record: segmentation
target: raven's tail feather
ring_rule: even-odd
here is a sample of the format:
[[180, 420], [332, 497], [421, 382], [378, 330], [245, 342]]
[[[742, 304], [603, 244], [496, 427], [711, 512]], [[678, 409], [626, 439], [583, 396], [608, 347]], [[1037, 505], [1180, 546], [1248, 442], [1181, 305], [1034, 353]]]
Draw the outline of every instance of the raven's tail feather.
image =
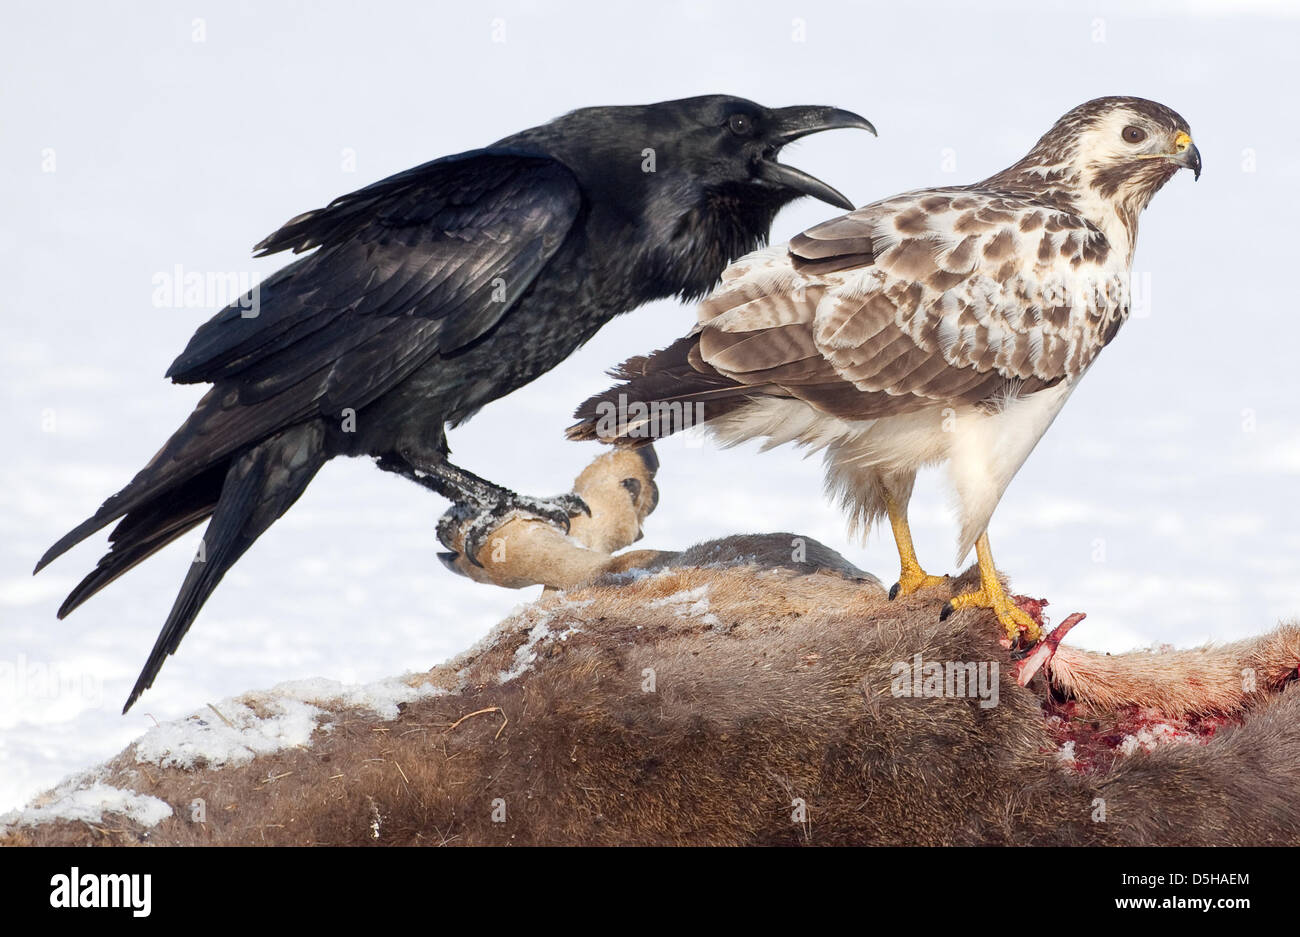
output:
[[206, 474], [223, 472], [242, 453], [270, 438], [283, 426], [293, 424], [310, 414], [311, 408], [298, 398], [312, 389], [306, 381], [292, 393], [282, 393], [274, 406], [240, 406], [238, 390], [214, 385], [200, 401], [193, 412], [140, 472], [121, 490], [108, 498], [94, 514], [60, 538], [39, 560], [33, 572], [38, 572], [59, 556], [96, 532], [130, 513], [151, 512], [154, 504], [174, 497], [176, 492]]
[[[326, 460], [323, 427], [317, 421], [288, 428], [245, 452], [231, 461], [198, 551], [146, 663], [123, 709], [124, 714], [153, 682], [167, 656], [174, 653], [201, 608], [230, 566], [294, 503]], [[201, 517], [191, 521], [185, 529], [197, 522]]]
[[111, 548], [99, 561], [96, 567], [72, 591], [58, 610], [57, 617], [62, 619], [107, 585], [212, 515], [221, 493], [229, 463], [221, 463], [202, 475], [133, 510], [124, 517], [110, 535]]

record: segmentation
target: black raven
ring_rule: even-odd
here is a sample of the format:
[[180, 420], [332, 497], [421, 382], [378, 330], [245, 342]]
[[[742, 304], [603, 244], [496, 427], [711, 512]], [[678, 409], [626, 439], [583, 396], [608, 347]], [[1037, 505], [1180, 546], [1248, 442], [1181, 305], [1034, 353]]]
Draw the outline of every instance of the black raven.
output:
[[653, 300], [675, 296], [687, 301], [707, 295], [728, 262], [765, 243], [776, 212], [805, 194], [851, 210], [843, 194], [775, 158], [785, 143], [833, 127], [875, 129], [857, 114], [828, 107], [765, 108], [734, 96], [707, 96], [647, 105], [582, 109], [479, 149], [425, 163], [294, 218], [254, 248], [261, 253], [316, 251], [280, 270], [201, 327], [166, 373], [176, 383], [212, 383], [190, 417], [130, 483], [46, 552], [36, 570], [116, 519], [109, 550], [58, 609], [61, 619], [108, 583], [202, 521], [211, 519], [181, 590], [122, 712], [148, 688], [227, 569], [294, 503], [326, 460], [339, 455], [374, 457], [378, 465], [483, 511], [516, 507], [565, 525], [582, 503], [575, 498], [525, 499], [449, 463], [445, 430], [558, 365], [611, 318]]

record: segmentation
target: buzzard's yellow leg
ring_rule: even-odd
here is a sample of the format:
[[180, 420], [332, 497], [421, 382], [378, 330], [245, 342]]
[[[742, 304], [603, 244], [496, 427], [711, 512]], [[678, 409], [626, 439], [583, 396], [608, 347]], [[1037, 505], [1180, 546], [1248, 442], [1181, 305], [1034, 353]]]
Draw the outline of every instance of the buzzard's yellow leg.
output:
[[1001, 583], [992, 556], [987, 531], [976, 540], [976, 547], [981, 583], [979, 590], [953, 597], [941, 613], [941, 620], [946, 618], [954, 611], [969, 608], [991, 608], [1003, 626], [1009, 639], [1014, 642], [1019, 634], [1023, 634], [1026, 643], [1033, 643], [1040, 639], [1040, 629], [1032, 617], [1017, 605], [1006, 592]]
[[915, 552], [905, 511], [887, 494], [885, 500], [893, 533], [899, 553], [901, 569], [899, 580], [891, 590], [889, 596], [891, 600], [901, 595], [909, 595], [925, 587], [944, 584], [947, 577], [927, 575], [921, 567]]

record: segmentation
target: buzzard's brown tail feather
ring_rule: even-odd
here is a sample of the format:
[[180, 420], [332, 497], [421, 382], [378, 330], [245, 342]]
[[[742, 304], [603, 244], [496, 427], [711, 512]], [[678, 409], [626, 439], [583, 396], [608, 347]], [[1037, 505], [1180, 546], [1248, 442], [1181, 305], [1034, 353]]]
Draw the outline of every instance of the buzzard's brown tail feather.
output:
[[608, 373], [622, 382], [584, 401], [574, 413], [580, 422], [568, 428], [565, 435], [572, 440], [596, 440], [624, 448], [637, 448], [679, 431], [719, 417], [741, 407], [764, 388], [739, 383], [721, 374], [703, 361], [698, 348], [699, 335], [690, 335], [648, 356], [634, 356]]

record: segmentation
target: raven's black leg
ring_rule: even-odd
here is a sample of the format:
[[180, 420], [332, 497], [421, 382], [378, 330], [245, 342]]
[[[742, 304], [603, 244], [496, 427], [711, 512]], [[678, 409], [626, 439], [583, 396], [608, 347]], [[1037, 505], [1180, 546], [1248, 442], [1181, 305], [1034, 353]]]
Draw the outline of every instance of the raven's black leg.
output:
[[376, 465], [383, 470], [396, 473], [455, 502], [473, 502], [484, 505], [512, 497], [514, 493], [503, 487], [496, 485], [446, 461], [430, 462], [403, 455], [388, 455], [376, 458]]
[[580, 497], [571, 493], [549, 498], [523, 496], [479, 477], [444, 460], [433, 462], [408, 453], [375, 458], [377, 467], [403, 476], [453, 501], [453, 505], [438, 523], [438, 538], [450, 549], [454, 549], [455, 534], [463, 528], [463, 548], [469, 561], [480, 566], [476, 558], [485, 538], [513, 512], [535, 516], [569, 532], [569, 518], [584, 513], [590, 516], [590, 510]]

